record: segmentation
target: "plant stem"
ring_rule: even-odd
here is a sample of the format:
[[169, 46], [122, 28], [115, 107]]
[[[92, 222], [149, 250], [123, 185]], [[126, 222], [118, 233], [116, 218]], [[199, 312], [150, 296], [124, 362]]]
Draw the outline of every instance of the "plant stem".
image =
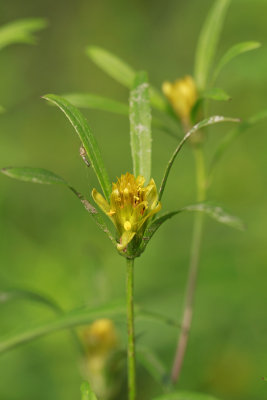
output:
[[127, 259], [127, 284], [126, 288], [127, 294], [127, 316], [128, 338], [128, 361], [127, 359], [128, 365], [128, 400], [135, 400], [136, 396], [136, 385], [135, 356], [135, 348], [134, 325], [134, 266], [134, 259]]
[[[194, 300], [196, 285], [199, 262], [199, 258], [203, 227], [203, 213], [196, 213], [194, 221], [193, 234], [192, 240], [190, 262], [187, 285], [180, 335], [179, 336], [174, 360], [171, 377], [173, 383], [177, 382], [179, 378], [187, 346], [188, 339], [191, 326]], [[204, 201], [206, 196], [206, 178], [204, 158], [202, 147], [199, 146], [194, 148], [194, 152], [196, 171], [197, 197], [197, 201]]]

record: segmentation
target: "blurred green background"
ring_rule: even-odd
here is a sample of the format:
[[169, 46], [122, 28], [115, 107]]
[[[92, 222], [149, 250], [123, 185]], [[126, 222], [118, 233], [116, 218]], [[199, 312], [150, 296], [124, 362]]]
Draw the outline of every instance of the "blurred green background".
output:
[[[49, 27], [38, 34], [38, 46], [13, 45], [0, 53], [0, 102], [8, 111], [0, 117], [0, 166], [36, 166], [49, 169], [64, 177], [87, 195], [97, 183], [92, 171], [84, 166], [79, 155], [79, 142], [70, 124], [56, 108], [49, 107], [40, 97], [46, 93], [91, 92], [127, 101], [128, 92], [100, 71], [85, 55], [85, 47], [90, 44], [102, 46], [120, 56], [136, 68], [148, 70], [151, 83], [159, 87], [165, 79], [171, 80], [193, 72], [194, 53], [201, 26], [213, 1], [204, 0], [132, 1], [117, 0], [96, 2], [85, 0], [68, 1], [12, 0], [1, 5], [1, 24], [20, 18], [43, 17], [49, 21]], [[216, 173], [209, 197], [221, 203], [245, 221], [248, 229], [241, 233], [207, 219], [203, 243], [193, 325], [179, 388], [210, 393], [224, 400], [264, 400], [267, 395], [267, 384], [260, 379], [267, 371], [266, 339], [267, 335], [266, 303], [267, 299], [266, 236], [267, 214], [266, 122], [262, 122], [238, 139], [225, 156]], [[119, 258], [106, 237], [95, 225], [74, 196], [64, 188], [26, 184], [0, 176], [0, 251], [1, 257], [0, 288], [23, 287], [45, 293], [54, 298], [66, 310], [85, 305], [94, 306], [125, 296], [125, 267], [123, 258]], [[80, 375], [78, 355], [68, 332], [60, 332], [0, 356], [0, 398], [4, 400], [79, 400]], [[259, 50], [241, 56], [226, 67], [217, 83], [232, 96], [232, 102], [212, 104], [211, 113], [246, 118], [266, 107], [267, 72], [266, 23], [267, 4], [265, 0], [233, 0], [227, 16], [217, 56], [239, 41], [256, 40], [264, 44]], [[142, 258], [136, 262], [136, 301], [148, 308], [180, 319], [188, 265], [193, 214], [184, 214], [166, 223], [157, 234]], [[112, 179], [131, 169], [128, 119], [99, 111], [84, 111], [96, 135]], [[193, 157], [189, 148], [185, 148], [176, 162], [166, 189], [163, 205], [165, 212], [193, 202], [195, 198]], [[0, 306], [0, 334], [4, 335], [38, 321], [53, 319], [53, 314], [43, 306], [20, 301]], [[154, 324], [137, 322], [137, 333], [142, 333], [140, 341], [153, 347], [167, 364], [171, 367], [177, 334], [175, 329]], [[153, 175], [158, 185], [166, 163], [175, 146], [175, 140], [156, 130], [153, 134]], [[140, 368], [138, 377], [140, 400], [162, 393], [160, 387]], [[204, 147], [208, 161], [222, 136], [230, 129], [229, 124], [214, 128]], [[117, 329], [125, 330], [123, 322]]]

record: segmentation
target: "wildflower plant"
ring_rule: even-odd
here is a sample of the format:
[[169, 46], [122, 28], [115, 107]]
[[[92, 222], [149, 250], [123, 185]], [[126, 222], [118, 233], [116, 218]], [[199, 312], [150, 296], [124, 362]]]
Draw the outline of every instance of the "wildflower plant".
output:
[[[194, 77], [187, 76], [172, 83], [167, 81], [163, 83], [162, 93], [149, 84], [147, 75], [144, 71], [138, 72], [116, 57], [105, 50], [95, 47], [87, 48], [87, 53], [93, 61], [112, 77], [130, 90], [129, 105], [93, 94], [71, 94], [60, 96], [53, 94], [45, 95], [44, 99], [56, 106], [65, 114], [80, 139], [82, 159], [93, 169], [99, 184], [98, 188], [91, 187], [91, 196], [89, 200], [64, 179], [54, 173], [41, 168], [29, 168], [13, 167], [3, 168], [2, 172], [7, 176], [27, 182], [46, 184], [57, 184], [69, 188], [78, 198], [96, 224], [109, 238], [119, 255], [126, 259], [126, 312], [128, 328], [127, 352], [128, 356], [128, 399], [133, 400], [137, 399], [136, 382], [136, 354], [134, 317], [143, 312], [139, 307], [134, 308], [134, 261], [145, 251], [147, 245], [160, 226], [170, 218], [185, 211], [196, 212], [193, 234], [190, 267], [182, 327], [171, 375], [174, 383], [178, 378], [185, 351], [192, 318], [193, 303], [203, 227], [203, 214], [207, 214], [217, 221], [239, 229], [244, 228], [240, 219], [229, 214], [220, 206], [206, 201], [208, 187], [211, 181], [214, 166], [233, 139], [253, 123], [267, 115], [265, 111], [253, 117], [245, 123], [236, 118], [217, 115], [206, 117], [204, 101], [210, 99], [220, 101], [230, 99], [223, 90], [212, 86], [223, 66], [236, 55], [259, 46], [258, 42], [248, 42], [236, 45], [227, 52], [211, 73], [216, 48], [229, 0], [216, 0], [200, 35], [196, 57]], [[130, 142], [133, 167], [132, 171], [122, 171], [121, 176], [110, 180], [109, 175], [93, 132], [82, 113], [78, 110], [83, 107], [115, 112], [124, 115], [129, 115], [130, 125]], [[197, 202], [172, 211], [158, 214], [167, 207], [162, 199], [170, 172], [179, 153], [187, 142], [191, 145], [195, 157], [197, 190]], [[13, 347], [51, 332], [91, 322], [96, 318], [104, 318], [125, 315], [125, 304], [116, 303], [94, 309], [84, 308], [60, 315], [52, 322], [37, 326], [0, 341], [0, 353]], [[155, 126], [178, 140], [164, 171], [159, 185], [154, 182], [151, 164], [152, 140], [152, 130]], [[204, 128], [223, 122], [235, 123], [237, 127], [225, 136], [214, 156], [208, 177], [202, 148], [205, 142]], [[82, 399], [96, 399], [89, 386], [82, 386]], [[190, 394], [179, 392], [174, 399], [190, 399]], [[159, 111], [159, 117], [152, 117], [151, 106]], [[108, 220], [113, 224], [113, 230], [109, 228]]]

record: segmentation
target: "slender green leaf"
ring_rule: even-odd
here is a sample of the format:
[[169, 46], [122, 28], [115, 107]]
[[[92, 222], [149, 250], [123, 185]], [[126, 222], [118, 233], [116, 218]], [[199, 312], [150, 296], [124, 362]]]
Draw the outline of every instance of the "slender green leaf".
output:
[[86, 151], [91, 164], [95, 172], [104, 194], [107, 200], [109, 198], [111, 190], [111, 184], [106, 170], [102, 159], [98, 145], [94, 136], [86, 120], [79, 110], [72, 105], [66, 100], [62, 97], [51, 94], [44, 96], [45, 99], [59, 107], [69, 120], [74, 128], [80, 139]]
[[233, 129], [224, 137], [219, 145], [216, 150], [211, 162], [210, 166], [209, 175], [210, 173], [209, 182], [210, 182], [215, 168], [219, 162], [226, 151], [237, 137], [255, 124], [267, 118], [267, 110], [262, 110], [262, 111], [249, 118], [248, 120], [241, 123], [237, 128]]
[[85, 197], [70, 185], [62, 178], [50, 171], [40, 168], [32, 168], [26, 167], [22, 168], [12, 167], [7, 168], [2, 168], [1, 172], [8, 176], [22, 181], [34, 183], [47, 184], [63, 184], [71, 190], [79, 199], [85, 208], [89, 213], [96, 223], [100, 229], [104, 231], [115, 246], [118, 244], [109, 230], [102, 217], [98, 212]]
[[179, 214], [185, 211], [190, 212], [202, 212], [206, 214], [217, 221], [221, 223], [240, 230], [244, 230], [244, 224], [239, 218], [232, 215], [227, 212], [220, 206], [215, 204], [207, 203], [199, 203], [191, 205], [182, 208], [178, 210], [167, 213], [155, 219], [148, 227], [145, 232], [143, 240], [144, 240], [143, 244], [141, 248], [140, 254], [144, 251], [148, 243], [159, 228], [163, 223], [174, 216]]
[[201, 95], [202, 98], [207, 99], [215, 100], [220, 101], [228, 101], [232, 98], [222, 89], [218, 88], [213, 88], [211, 89], [205, 90]]
[[166, 384], [168, 380], [168, 372], [166, 367], [163, 363], [159, 358], [151, 349], [144, 346], [138, 345], [136, 348], [136, 353], [137, 359], [156, 381], [162, 385]]
[[220, 60], [217, 65], [214, 72], [213, 76], [213, 80], [214, 82], [217, 78], [219, 74], [225, 65], [227, 64], [233, 59], [239, 55], [246, 52], [259, 48], [262, 45], [258, 42], [254, 41], [247, 41], [249, 42], [245, 42], [239, 43], [231, 47], [224, 55]]
[[136, 305], [135, 308], [136, 319], [139, 320], [143, 320], [147, 321], [160, 323], [166, 325], [176, 328], [180, 328], [180, 326], [181, 326], [179, 322], [165, 315], [156, 312], [143, 309], [143, 308]]
[[131, 150], [133, 162], [134, 176], [143, 175], [147, 182], [150, 180], [151, 167], [151, 111], [150, 106], [147, 76], [145, 72], [141, 72], [136, 75], [134, 86], [130, 94], [130, 126]]
[[83, 382], [80, 388], [81, 392], [81, 400], [97, 400], [97, 398], [95, 394], [92, 390], [88, 382]]
[[91, 46], [86, 49], [86, 53], [97, 66], [98, 66], [114, 79], [123, 85], [131, 89], [132, 85], [133, 85], [136, 73], [134, 69], [127, 64], [116, 56], [106, 50], [96, 46]]
[[208, 126], [223, 122], [240, 122], [240, 120], [238, 119], [220, 116], [213, 116], [203, 120], [197, 124], [188, 132], [186, 134], [180, 142], [171, 157], [168, 163], [162, 180], [161, 185], [159, 192], [159, 200], [160, 200], [163, 194], [168, 177], [169, 173], [174, 162], [178, 154], [182, 148], [183, 146], [191, 136], [192, 134], [205, 127]]
[[211, 68], [213, 64], [217, 46], [221, 32], [227, 10], [230, 4], [230, 0], [216, 0], [213, 5], [209, 13], [201, 31], [198, 43], [196, 52], [195, 67], [195, 73], [194, 73], [197, 86], [199, 90], [204, 90], [207, 85], [207, 81], [209, 77]]
[[6, 175], [12, 178], [26, 182], [36, 183], [43, 184], [62, 184], [67, 185], [67, 182], [62, 178], [50, 171], [41, 168], [21, 167], [9, 167], [1, 169], [1, 172]]
[[195, 392], [181, 391], [176, 391], [178, 392], [167, 393], [158, 397], [157, 397], [152, 400], [218, 400], [218, 399], [212, 396], [200, 393]]
[[84, 108], [102, 110], [119, 114], [126, 115], [128, 116], [129, 112], [129, 108], [127, 104], [104, 97], [93, 94], [87, 93], [72, 93], [68, 94], [65, 94], [62, 96], [74, 106], [80, 108]]
[[[126, 63], [116, 56], [106, 50], [96, 46], [91, 46], [86, 49], [86, 53], [96, 65], [109, 75], [115, 80], [124, 86], [130, 89], [133, 87], [135, 78], [137, 72], [131, 67]], [[164, 96], [156, 89], [150, 86], [150, 97], [151, 105], [157, 109], [164, 112], [170, 113], [170, 108], [168, 103]]]
[[125, 303], [116, 303], [91, 309], [85, 308], [74, 310], [63, 315], [58, 316], [52, 321], [37, 324], [33, 326], [28, 326], [24, 331], [10, 334], [8, 336], [0, 338], [0, 354], [13, 348], [51, 333], [62, 330], [72, 328], [72, 327], [85, 325], [99, 318], [117, 318], [125, 315]]
[[[115, 319], [125, 317], [126, 310], [124, 301], [118, 301], [114, 303], [90, 309], [87, 307], [81, 308], [56, 316], [54, 320], [52, 321], [41, 323], [40, 322], [31, 326], [28, 324], [24, 330], [12, 333], [4, 337], [0, 337], [0, 354], [13, 348], [51, 333], [68, 329], [78, 326], [86, 325], [99, 318], [111, 318]], [[153, 320], [166, 324], [174, 326], [178, 324], [158, 314], [147, 311], [143, 311], [140, 307], [136, 306], [135, 309], [135, 315], [137, 319], [139, 318], [151, 320], [151, 314], [155, 314]]]
[[61, 314], [62, 310], [56, 302], [48, 297], [48, 296], [29, 290], [17, 288], [14, 289], [12, 289], [0, 290], [0, 305], [2, 305], [11, 301], [16, 300], [21, 300], [23, 299], [36, 302], [44, 305], [50, 308], [55, 312]]
[[19, 20], [12, 22], [0, 27], [0, 50], [9, 45], [16, 43], [27, 43], [32, 44], [36, 42], [36, 40], [33, 33], [46, 27], [47, 23], [44, 19], [35, 18], [31, 19], [27, 19]]

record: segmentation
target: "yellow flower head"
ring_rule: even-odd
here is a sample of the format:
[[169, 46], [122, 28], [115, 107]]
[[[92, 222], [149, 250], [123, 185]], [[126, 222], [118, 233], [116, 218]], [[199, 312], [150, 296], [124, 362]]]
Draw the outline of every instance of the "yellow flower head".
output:
[[160, 210], [161, 205], [158, 201], [158, 196], [156, 186], [154, 181], [152, 178], [148, 185], [144, 188], [145, 179], [142, 175], [135, 178], [131, 173], [127, 173], [119, 178], [116, 183], [112, 183], [112, 192], [110, 198], [110, 204], [105, 200], [103, 196], [94, 189], [93, 188], [92, 195], [93, 199], [112, 221], [118, 232], [120, 240], [117, 246], [118, 250], [124, 251], [129, 243], [135, 238], [137, 247], [140, 243], [149, 219]]
[[170, 102], [174, 110], [178, 115], [184, 123], [188, 123], [190, 120], [190, 114], [193, 107], [196, 102], [198, 96], [196, 86], [194, 81], [191, 76], [186, 76], [182, 79], [177, 80], [173, 83], [169, 82], [164, 82], [162, 86], [162, 90], [164, 94]]
[[111, 351], [117, 346], [118, 342], [117, 332], [113, 323], [110, 319], [106, 319], [102, 318], [104, 319], [99, 319], [95, 321], [90, 325], [83, 331], [83, 341], [86, 349], [89, 354], [92, 355], [102, 356], [107, 354]]

